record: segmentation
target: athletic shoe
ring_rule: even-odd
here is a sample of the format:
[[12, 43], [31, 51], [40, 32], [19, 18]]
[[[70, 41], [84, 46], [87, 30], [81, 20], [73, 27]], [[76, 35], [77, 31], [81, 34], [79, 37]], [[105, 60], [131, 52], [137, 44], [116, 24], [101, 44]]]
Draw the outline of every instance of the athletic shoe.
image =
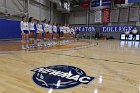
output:
[[23, 45], [22, 48], [22, 50], [25, 50], [26, 49]]
[[26, 45], [26, 48], [29, 49], [29, 47], [30, 46]]
[[33, 48], [33, 45], [30, 45], [30, 48]]

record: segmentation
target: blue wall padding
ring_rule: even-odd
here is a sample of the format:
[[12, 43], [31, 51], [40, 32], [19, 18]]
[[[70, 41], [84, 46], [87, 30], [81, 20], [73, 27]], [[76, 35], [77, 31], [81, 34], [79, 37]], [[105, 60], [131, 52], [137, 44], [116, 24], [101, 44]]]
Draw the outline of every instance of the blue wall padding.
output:
[[21, 38], [21, 34], [20, 25], [20, 21], [10, 20], [4, 19], [0, 19], [0, 39], [4, 39], [17, 38]]

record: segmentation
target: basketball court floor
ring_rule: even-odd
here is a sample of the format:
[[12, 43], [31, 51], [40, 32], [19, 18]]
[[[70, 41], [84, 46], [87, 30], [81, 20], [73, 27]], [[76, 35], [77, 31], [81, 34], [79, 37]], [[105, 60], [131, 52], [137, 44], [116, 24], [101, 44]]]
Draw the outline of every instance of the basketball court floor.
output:
[[[140, 93], [140, 43], [138, 42], [130, 41], [108, 40], [102, 40], [97, 42], [93, 40], [89, 42], [90, 41], [82, 40], [84, 41], [79, 41], [63, 47], [48, 49], [41, 49], [29, 51], [23, 51], [19, 50], [16, 45], [14, 46], [10, 46], [10, 42], [0, 42], [1, 45], [4, 45], [1, 47], [0, 56], [0, 93]], [[70, 88], [59, 89], [47, 88], [39, 86], [40, 83], [36, 83], [33, 79], [33, 75], [35, 74], [34, 69], [42, 67], [56, 66], [57, 65], [68, 66], [72, 66], [80, 69], [85, 72], [87, 76], [94, 77], [94, 79], [87, 84], [82, 83], [76, 86], [74, 86]], [[11, 47], [10, 50], [7, 48]], [[73, 71], [72, 74], [74, 74]]]

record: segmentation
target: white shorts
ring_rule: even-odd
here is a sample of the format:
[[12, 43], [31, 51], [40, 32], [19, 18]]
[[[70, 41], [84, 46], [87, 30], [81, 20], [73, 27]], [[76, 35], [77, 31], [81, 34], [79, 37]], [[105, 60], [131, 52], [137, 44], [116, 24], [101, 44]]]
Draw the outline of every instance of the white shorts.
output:
[[67, 34], [67, 32], [65, 31], [62, 32], [65, 34]]
[[38, 32], [35, 33], [39, 33], [42, 34], [43, 32], [36, 31]]
[[54, 33], [51, 31], [49, 31], [49, 33]]

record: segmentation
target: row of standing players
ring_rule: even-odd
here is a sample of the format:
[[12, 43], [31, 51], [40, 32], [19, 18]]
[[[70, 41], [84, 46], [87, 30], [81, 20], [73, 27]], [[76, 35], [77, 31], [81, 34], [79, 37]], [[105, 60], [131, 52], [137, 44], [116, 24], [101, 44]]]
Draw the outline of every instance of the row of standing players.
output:
[[[60, 26], [55, 23], [52, 26], [48, 20], [47, 22], [47, 19], [45, 19], [43, 24], [41, 20], [36, 22], [38, 23], [35, 26], [34, 19], [35, 18], [31, 17], [29, 18], [29, 22], [26, 16], [23, 16], [20, 25], [21, 30], [22, 34], [22, 49], [26, 49], [38, 47], [47, 47], [54, 46], [59, 44], [60, 45], [69, 44], [67, 43], [75, 41], [75, 32], [74, 28], [70, 27], [68, 27], [70, 26], [65, 24], [64, 26], [62, 25]], [[35, 43], [35, 40], [35, 27], [37, 31], [36, 30], [37, 39]]]

